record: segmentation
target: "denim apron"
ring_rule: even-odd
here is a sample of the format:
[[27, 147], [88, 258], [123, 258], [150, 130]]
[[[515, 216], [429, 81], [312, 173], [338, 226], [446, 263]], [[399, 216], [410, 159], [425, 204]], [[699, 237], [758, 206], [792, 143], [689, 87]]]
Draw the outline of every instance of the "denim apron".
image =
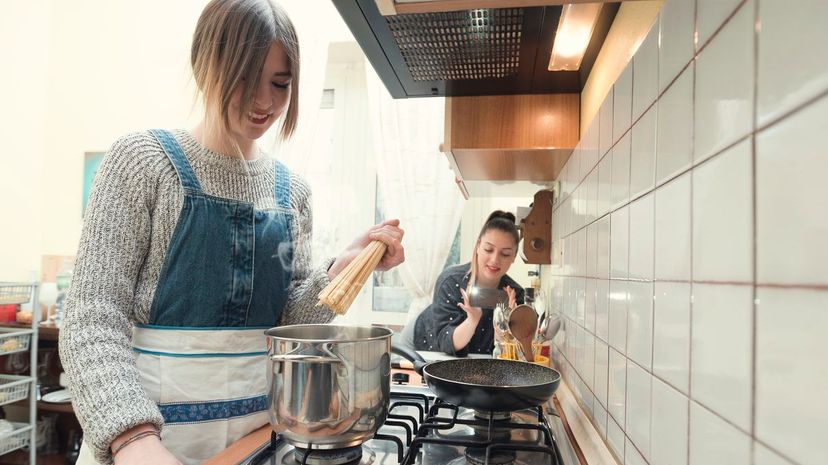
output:
[[289, 195], [289, 173], [281, 163], [275, 162], [275, 210], [257, 211], [251, 203], [215, 197], [204, 193], [182, 149], [169, 131], [152, 130], [174, 166], [184, 192], [183, 207], [166, 255], [147, 324], [134, 326], [133, 347], [143, 388], [158, 405], [165, 421], [162, 437], [163, 445], [186, 465], [201, 463], [237, 440], [268, 422], [266, 395], [266, 344], [263, 330], [275, 326], [286, 303], [292, 271], [293, 257]]

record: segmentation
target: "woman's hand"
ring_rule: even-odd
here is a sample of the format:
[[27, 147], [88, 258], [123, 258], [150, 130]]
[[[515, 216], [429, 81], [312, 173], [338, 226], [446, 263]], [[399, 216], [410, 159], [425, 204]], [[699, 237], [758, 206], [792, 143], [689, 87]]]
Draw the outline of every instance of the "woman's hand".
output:
[[328, 270], [328, 275], [331, 280], [340, 273], [361, 251], [367, 247], [370, 242], [378, 240], [386, 244], [387, 248], [377, 267], [378, 271], [386, 271], [402, 263], [405, 259], [405, 252], [401, 242], [405, 232], [399, 227], [400, 221], [396, 219], [392, 219], [383, 222], [372, 227], [365, 233], [359, 237], [339, 256]]
[[182, 465], [163, 445], [158, 437], [154, 435], [149, 435], [133, 441], [118, 449], [118, 447], [136, 435], [145, 431], [155, 430], [154, 426], [148, 425], [141, 425], [127, 431], [119, 436], [112, 444], [112, 450], [118, 452], [114, 457], [114, 465]]
[[509, 286], [506, 286], [504, 289], [507, 294], [508, 298], [508, 307], [510, 311], [514, 309], [517, 305], [516, 300], [516, 291]]
[[458, 306], [467, 313], [468, 319], [474, 321], [476, 326], [476, 323], [480, 321], [482, 314], [482, 308], [478, 307], [474, 307], [470, 305], [469, 297], [465, 290], [461, 288], [460, 291], [463, 298], [463, 302], [458, 302]]

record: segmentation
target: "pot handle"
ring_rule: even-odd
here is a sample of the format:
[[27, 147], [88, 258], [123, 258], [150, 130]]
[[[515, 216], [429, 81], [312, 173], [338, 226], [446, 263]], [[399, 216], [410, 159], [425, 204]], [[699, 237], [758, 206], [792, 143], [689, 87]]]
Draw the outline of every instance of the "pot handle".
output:
[[325, 357], [314, 355], [286, 354], [276, 354], [270, 356], [271, 361], [287, 363], [289, 362], [316, 363], [322, 364], [331, 363], [342, 363], [341, 359], [334, 357]]

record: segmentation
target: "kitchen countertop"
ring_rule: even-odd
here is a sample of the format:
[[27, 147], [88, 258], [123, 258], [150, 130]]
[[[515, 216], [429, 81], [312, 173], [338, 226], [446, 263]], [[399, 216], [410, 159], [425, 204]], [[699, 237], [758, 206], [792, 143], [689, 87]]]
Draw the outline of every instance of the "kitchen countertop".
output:
[[202, 465], [225, 465], [236, 464], [240, 462], [257, 448], [269, 440], [271, 433], [271, 425], [267, 424], [237, 441], [220, 453], [204, 462]]

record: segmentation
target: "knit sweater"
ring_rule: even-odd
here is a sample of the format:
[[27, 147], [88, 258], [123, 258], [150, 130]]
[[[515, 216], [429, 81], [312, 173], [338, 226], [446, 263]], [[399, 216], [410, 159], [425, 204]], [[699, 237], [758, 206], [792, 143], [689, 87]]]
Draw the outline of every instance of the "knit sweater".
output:
[[[183, 190], [174, 168], [156, 139], [148, 131], [128, 135], [116, 141], [106, 154], [96, 175], [85, 216], [72, 283], [66, 302], [59, 344], [61, 361], [68, 378], [75, 411], [84, 432], [84, 440], [101, 463], [111, 463], [110, 444], [121, 433], [134, 426], [147, 423], [163, 427], [163, 419], [158, 408], [141, 386], [131, 345], [133, 323], [147, 323], [165, 256], [183, 206]], [[207, 150], [186, 130], [178, 130], [173, 133], [186, 155], [205, 193], [219, 197], [251, 202], [259, 209], [275, 208], [273, 160], [266, 156], [247, 162]], [[288, 324], [330, 322], [335, 315], [329, 308], [316, 306], [317, 295], [329, 282], [325, 267], [313, 268], [311, 253], [311, 194], [308, 185], [296, 175], [290, 174], [290, 203], [293, 213], [294, 266], [288, 301], [279, 323]]]

